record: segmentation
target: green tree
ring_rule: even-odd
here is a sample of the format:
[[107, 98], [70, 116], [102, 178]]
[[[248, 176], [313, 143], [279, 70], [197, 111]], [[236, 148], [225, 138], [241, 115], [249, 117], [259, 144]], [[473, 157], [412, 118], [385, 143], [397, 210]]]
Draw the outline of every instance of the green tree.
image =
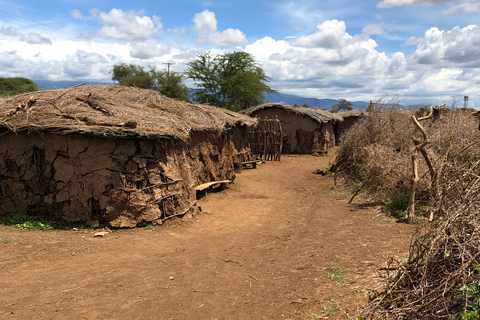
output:
[[168, 71], [157, 71], [154, 67], [150, 67], [150, 71], [146, 71], [143, 67], [133, 64], [122, 63], [122, 64], [114, 66], [111, 71], [113, 81], [118, 81], [120, 85], [137, 87], [140, 88], [157, 90], [161, 93], [171, 98], [188, 100], [188, 88], [182, 83], [183, 77], [181, 74]]
[[207, 103], [234, 110], [240, 110], [264, 102], [264, 93], [277, 93], [265, 83], [271, 79], [265, 75], [264, 70], [258, 66], [253, 56], [245, 52], [237, 52], [221, 55], [212, 56], [209, 52], [202, 52], [197, 55], [196, 59], [188, 63], [188, 68], [186, 72], [187, 77], [194, 80], [199, 89], [194, 93], [196, 102], [203, 103]]
[[111, 72], [113, 74], [112, 79], [114, 81], [118, 81], [120, 85], [127, 86], [131, 86], [140, 88], [147, 89], [151, 88], [153, 82], [149, 72], [145, 71], [143, 67], [137, 65], [131, 64], [122, 63], [119, 65], [115, 65]]
[[157, 71], [151, 67], [150, 74], [153, 81], [153, 88], [157, 90], [161, 93], [171, 98], [177, 99], [188, 100], [189, 98], [189, 90], [186, 85], [182, 83], [183, 79], [183, 75], [182, 74], [170, 71]]
[[0, 95], [7, 96], [15, 95], [27, 92], [31, 92], [40, 90], [32, 81], [26, 78], [17, 77], [13, 78], [0, 78]]
[[343, 99], [339, 99], [339, 103], [337, 104], [332, 105], [332, 109], [331, 112], [336, 113], [342, 110], [347, 111], [352, 110], [352, 103]]

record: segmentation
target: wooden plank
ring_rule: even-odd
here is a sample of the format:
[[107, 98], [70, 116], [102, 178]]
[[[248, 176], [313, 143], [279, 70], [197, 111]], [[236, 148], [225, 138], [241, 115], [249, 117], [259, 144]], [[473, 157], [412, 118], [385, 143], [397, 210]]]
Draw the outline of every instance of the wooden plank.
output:
[[201, 191], [218, 184], [223, 184], [232, 183], [232, 181], [228, 180], [224, 180], [220, 181], [214, 181], [202, 184], [195, 187], [193, 188], [197, 191]]

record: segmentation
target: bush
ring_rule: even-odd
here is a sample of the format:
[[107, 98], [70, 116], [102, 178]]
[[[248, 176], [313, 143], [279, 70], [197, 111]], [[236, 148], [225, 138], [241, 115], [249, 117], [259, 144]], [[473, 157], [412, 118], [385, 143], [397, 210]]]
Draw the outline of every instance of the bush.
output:
[[450, 156], [443, 171], [440, 193], [435, 210], [444, 214], [438, 216], [427, 230], [419, 229], [413, 239], [408, 260], [398, 265], [397, 261], [391, 260], [391, 266], [399, 265], [395, 271], [386, 273], [386, 281], [382, 290], [376, 292], [367, 308], [368, 317], [383, 319], [478, 319], [480, 308], [480, 235], [480, 175], [480, 163], [459, 165], [456, 156]]
[[20, 78], [0, 78], [0, 96], [9, 96], [29, 92], [41, 90], [30, 80], [25, 78]]
[[[377, 106], [347, 132], [341, 142], [334, 167], [337, 175], [343, 176], [352, 183], [356, 183], [370, 180], [365, 186], [366, 192], [376, 201], [386, 203], [396, 195], [408, 195], [412, 176], [412, 167], [411, 156], [414, 145], [412, 141], [412, 136], [420, 137], [421, 133], [414, 124], [412, 117], [417, 110], [404, 110], [389, 106]], [[480, 146], [471, 143], [479, 139], [477, 119], [467, 112], [457, 110], [446, 114], [435, 120], [429, 119], [421, 122], [429, 135], [431, 143], [427, 145], [426, 150], [436, 169], [440, 170], [448, 158], [455, 154], [455, 161], [464, 164], [473, 163], [480, 158]], [[429, 201], [431, 197], [430, 188], [432, 181], [425, 162], [420, 155], [418, 161], [420, 180], [417, 186], [417, 200]]]

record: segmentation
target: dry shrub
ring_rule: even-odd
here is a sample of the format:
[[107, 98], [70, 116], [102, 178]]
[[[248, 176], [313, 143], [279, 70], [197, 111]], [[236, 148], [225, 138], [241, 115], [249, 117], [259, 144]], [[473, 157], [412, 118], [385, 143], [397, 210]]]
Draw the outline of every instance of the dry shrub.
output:
[[[375, 201], [388, 202], [393, 196], [408, 195], [412, 173], [411, 155], [414, 147], [411, 136], [421, 137], [421, 132], [415, 127], [412, 117], [417, 110], [404, 110], [388, 106], [377, 106], [374, 111], [370, 112], [346, 133], [339, 149], [335, 166], [336, 173], [342, 175], [349, 181], [358, 183], [370, 180], [365, 186], [366, 191]], [[480, 153], [480, 146], [471, 143], [478, 140], [478, 124], [476, 119], [468, 112], [458, 110], [444, 113], [440, 118], [421, 121], [428, 134], [431, 142], [427, 145], [426, 150], [436, 169], [440, 170], [448, 158], [455, 154], [455, 161], [462, 163], [468, 163], [477, 159]], [[425, 161], [419, 156], [418, 164], [421, 179], [418, 184], [417, 199], [426, 200], [432, 196], [430, 188], [432, 182]]]
[[[480, 237], [480, 165], [480, 161], [467, 165], [458, 163], [456, 157], [449, 157], [443, 169], [436, 211], [442, 212], [427, 230], [419, 229], [413, 239], [408, 260], [402, 264], [393, 272], [389, 271], [386, 275], [385, 287], [374, 295], [371, 302], [366, 309], [366, 318], [391, 319], [479, 319], [478, 314], [480, 307]], [[397, 263], [391, 260], [391, 266]]]
[[[477, 120], [468, 112], [457, 110], [442, 115], [439, 119], [422, 121], [431, 142], [425, 147], [438, 175], [435, 191], [429, 190], [433, 184], [423, 157], [418, 157], [419, 171], [421, 178], [417, 194], [429, 200], [434, 219], [432, 223], [418, 230], [412, 239], [408, 260], [401, 263], [392, 258], [384, 275], [385, 281], [381, 288], [374, 293], [364, 311], [366, 318], [387, 319], [479, 319], [480, 303], [480, 139]], [[349, 179], [371, 179], [371, 183], [366, 185], [367, 191], [377, 200], [385, 202], [396, 194], [408, 194], [412, 173], [411, 154], [413, 150], [412, 136], [422, 137], [411, 118], [415, 111], [406, 111], [384, 108], [370, 113], [347, 133], [345, 142], [340, 148], [337, 169]]]

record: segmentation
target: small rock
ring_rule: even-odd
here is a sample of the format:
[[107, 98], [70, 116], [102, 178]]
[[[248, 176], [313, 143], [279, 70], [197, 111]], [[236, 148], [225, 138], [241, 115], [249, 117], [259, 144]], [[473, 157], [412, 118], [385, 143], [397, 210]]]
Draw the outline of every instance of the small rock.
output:
[[170, 280], [174, 280], [174, 277], [169, 277]]
[[78, 231], [78, 228], [73, 228], [72, 230], [74, 231]]
[[93, 235], [96, 237], [104, 237], [105, 236], [107, 232], [97, 232]]

